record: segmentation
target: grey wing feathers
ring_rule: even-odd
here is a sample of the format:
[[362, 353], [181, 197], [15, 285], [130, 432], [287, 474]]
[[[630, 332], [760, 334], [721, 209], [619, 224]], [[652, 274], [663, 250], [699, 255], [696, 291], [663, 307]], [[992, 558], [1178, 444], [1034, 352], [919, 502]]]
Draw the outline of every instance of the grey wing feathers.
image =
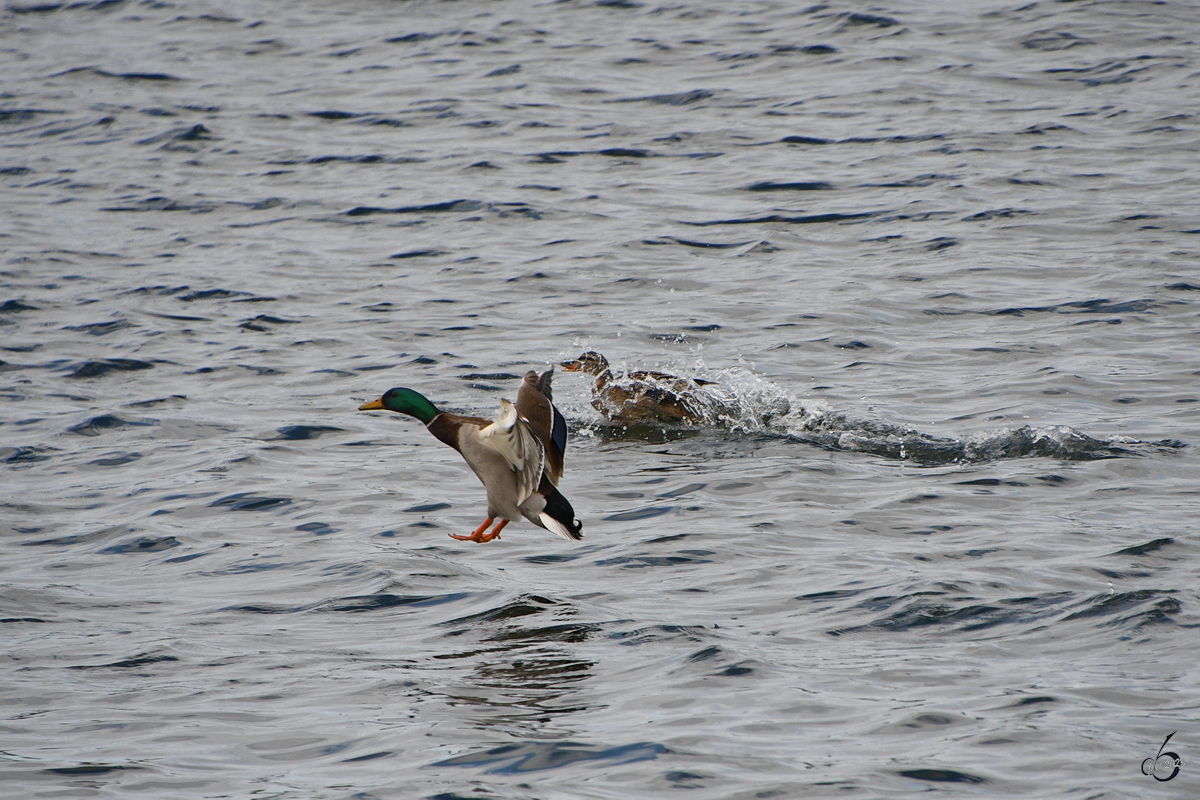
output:
[[520, 505], [536, 491], [540, 482], [544, 466], [544, 458], [542, 445], [528, 423], [518, 417], [516, 409], [512, 403], [501, 399], [501, 408], [494, 422], [479, 431], [480, 442], [501, 456], [517, 477], [517, 493], [516, 504]]
[[552, 368], [538, 376], [535, 377], [535, 387], [549, 402], [553, 401], [551, 384], [554, 370]]

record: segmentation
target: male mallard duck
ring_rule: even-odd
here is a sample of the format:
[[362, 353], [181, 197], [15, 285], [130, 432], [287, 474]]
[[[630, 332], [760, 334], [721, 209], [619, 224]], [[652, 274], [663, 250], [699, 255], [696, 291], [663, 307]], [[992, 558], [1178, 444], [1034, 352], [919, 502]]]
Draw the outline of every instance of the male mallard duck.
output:
[[[435, 437], [458, 451], [486, 488], [488, 503], [486, 520], [469, 536], [450, 534], [452, 538], [483, 543], [499, 537], [501, 530], [511, 521], [523, 516], [531, 522], [569, 540], [582, 539], [582, 527], [569, 502], [555, 486], [562, 475], [567, 432], [565, 422], [551, 401], [550, 382], [553, 369], [541, 375], [532, 370], [527, 372], [519, 389], [516, 405], [504, 399], [494, 420], [442, 412], [417, 391], [401, 387], [391, 389], [379, 399], [362, 405], [359, 410], [388, 410], [412, 416], [420, 420]], [[496, 518], [500, 520], [490, 532], [484, 533]]]
[[698, 386], [711, 385], [713, 381], [680, 377], [666, 373], [648, 370], [639, 370], [625, 373], [619, 382], [610, 368], [608, 360], [598, 352], [586, 351], [578, 359], [560, 363], [568, 371], [581, 371], [595, 376], [592, 405], [609, 420], [628, 426], [649, 423], [702, 423], [705, 418], [703, 402], [697, 392]]

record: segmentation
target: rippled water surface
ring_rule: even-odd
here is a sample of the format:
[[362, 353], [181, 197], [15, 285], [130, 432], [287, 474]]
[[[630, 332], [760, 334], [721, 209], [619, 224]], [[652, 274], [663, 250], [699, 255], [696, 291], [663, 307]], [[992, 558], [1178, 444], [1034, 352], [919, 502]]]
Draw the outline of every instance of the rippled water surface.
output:
[[[4, 635], [0, 793], [11, 797], [532, 798], [693, 798], [1182, 797], [1200, 795], [1197, 546], [1200, 337], [1196, 181], [1200, 14], [1195, 4], [1097, 0], [1023, 3], [551, 2], [29, 2], [10, 2], [0, 16], [0, 455], [3, 465], [0, 625]], [[520, 521], [489, 545], [453, 541], [483, 519], [484, 491], [459, 457], [407, 417], [355, 410], [393, 385], [413, 386], [446, 410], [490, 416], [528, 368], [541, 370], [593, 348], [609, 356], [620, 382], [642, 367], [705, 380], [699, 423], [624, 430], [593, 408], [590, 377], [559, 371], [553, 387], [572, 434], [562, 488], [585, 525], [577, 546]], [[1184, 766], [1169, 782], [1140, 771], [1169, 733]]]

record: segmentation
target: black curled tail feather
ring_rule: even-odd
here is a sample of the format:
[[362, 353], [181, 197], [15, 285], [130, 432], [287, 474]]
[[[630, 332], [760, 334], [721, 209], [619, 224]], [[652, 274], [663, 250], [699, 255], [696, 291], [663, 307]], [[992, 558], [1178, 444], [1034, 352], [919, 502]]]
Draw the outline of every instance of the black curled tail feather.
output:
[[547, 481], [543, 481], [542, 486], [538, 488], [545, 501], [545, 506], [541, 513], [545, 514], [560, 524], [565, 531], [555, 531], [565, 538], [577, 541], [582, 539], [583, 535], [581, 522], [576, 518], [573, 508], [568, 500], [563, 496], [559, 490]]

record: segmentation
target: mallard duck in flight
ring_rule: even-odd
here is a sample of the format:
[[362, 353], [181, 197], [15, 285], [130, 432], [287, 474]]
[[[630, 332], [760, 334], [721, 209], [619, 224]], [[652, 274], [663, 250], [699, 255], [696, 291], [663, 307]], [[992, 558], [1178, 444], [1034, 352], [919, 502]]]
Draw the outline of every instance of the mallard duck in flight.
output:
[[704, 403], [697, 391], [698, 387], [715, 383], [707, 380], [686, 378], [651, 370], [640, 370], [624, 373], [618, 381], [604, 355], [594, 351], [586, 351], [578, 359], [560, 363], [565, 370], [574, 372], [579, 371], [595, 376], [592, 405], [609, 420], [628, 426], [651, 423], [681, 423], [698, 424], [705, 420]]
[[[470, 535], [449, 534], [452, 538], [483, 543], [495, 539], [509, 522], [521, 517], [566, 539], [574, 541], [582, 539], [582, 527], [570, 503], [556, 488], [562, 474], [567, 434], [565, 420], [551, 402], [551, 369], [539, 376], [534, 370], [527, 372], [518, 391], [516, 405], [503, 399], [494, 420], [442, 412], [420, 393], [404, 387], [391, 388], [380, 399], [361, 405], [358, 410], [387, 410], [412, 416], [420, 420], [437, 439], [457, 450], [486, 488], [488, 504], [486, 520]], [[485, 533], [497, 518], [495, 526]]]

